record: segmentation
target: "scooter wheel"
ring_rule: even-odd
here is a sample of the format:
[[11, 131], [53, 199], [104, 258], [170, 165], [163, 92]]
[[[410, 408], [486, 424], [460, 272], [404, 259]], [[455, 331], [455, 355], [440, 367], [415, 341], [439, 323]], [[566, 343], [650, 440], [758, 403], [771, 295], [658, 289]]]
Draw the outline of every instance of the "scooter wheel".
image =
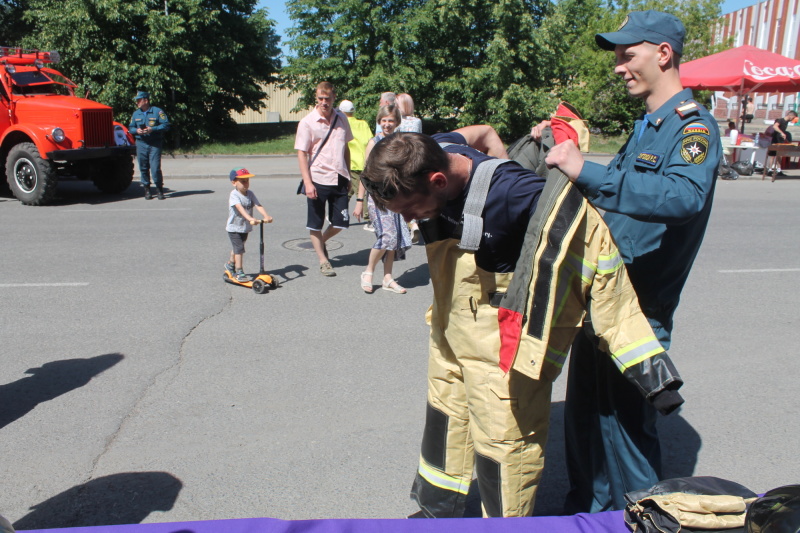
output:
[[272, 279], [270, 283], [270, 287], [273, 289], [277, 288], [279, 285], [279, 283], [277, 279], [273, 276], [272, 275]]
[[254, 281], [253, 280], [252, 286], [253, 290], [258, 294], [262, 294], [267, 291], [267, 286], [265, 282], [262, 280], [258, 279]]

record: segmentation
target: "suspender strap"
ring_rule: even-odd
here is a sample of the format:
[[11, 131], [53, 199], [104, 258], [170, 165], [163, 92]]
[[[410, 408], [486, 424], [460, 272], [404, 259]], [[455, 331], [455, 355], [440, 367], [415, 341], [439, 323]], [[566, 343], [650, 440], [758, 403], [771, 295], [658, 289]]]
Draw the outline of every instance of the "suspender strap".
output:
[[471, 180], [469, 192], [465, 204], [463, 214], [463, 228], [461, 241], [458, 246], [461, 250], [474, 251], [478, 250], [483, 231], [483, 223], [482, 214], [493, 175], [497, 167], [510, 161], [506, 159], [489, 159], [478, 165]]
[[[486, 160], [478, 165], [473, 174], [470, 184], [470, 190], [467, 196], [462, 216], [462, 226], [461, 238], [458, 247], [463, 250], [474, 252], [478, 250], [483, 231], [483, 222], [482, 215], [492, 178], [497, 167], [511, 160], [494, 158]], [[455, 143], [439, 143], [442, 149]], [[425, 242], [432, 242], [437, 239], [430, 240], [425, 236]]]

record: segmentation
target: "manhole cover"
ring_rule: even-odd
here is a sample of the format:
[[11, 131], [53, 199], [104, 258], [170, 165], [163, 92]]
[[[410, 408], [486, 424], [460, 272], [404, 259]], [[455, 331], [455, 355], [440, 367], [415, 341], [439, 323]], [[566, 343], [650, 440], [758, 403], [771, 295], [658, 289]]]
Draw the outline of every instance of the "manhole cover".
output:
[[[313, 252], [314, 250], [310, 238], [304, 238], [302, 239], [296, 239], [287, 241], [282, 244], [283, 247], [289, 250], [304, 252], [308, 251]], [[333, 240], [328, 240], [326, 243], [326, 247], [329, 251], [338, 250], [344, 246], [341, 242]]]

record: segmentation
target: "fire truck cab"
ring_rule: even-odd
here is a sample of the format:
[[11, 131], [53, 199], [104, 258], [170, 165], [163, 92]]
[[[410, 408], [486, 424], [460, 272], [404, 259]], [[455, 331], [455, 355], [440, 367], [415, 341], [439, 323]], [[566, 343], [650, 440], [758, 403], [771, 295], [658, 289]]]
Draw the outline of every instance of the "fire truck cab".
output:
[[119, 193], [128, 188], [133, 178], [133, 165], [134, 141], [124, 125], [114, 121], [111, 107], [75, 95], [76, 84], [57, 71], [45, 66], [59, 62], [59, 53], [0, 46], [0, 160], [4, 163], [7, 182], [12, 194], [25, 205], [44, 205], [53, 199], [59, 178], [69, 177], [92, 180], [96, 187], [105, 193]]

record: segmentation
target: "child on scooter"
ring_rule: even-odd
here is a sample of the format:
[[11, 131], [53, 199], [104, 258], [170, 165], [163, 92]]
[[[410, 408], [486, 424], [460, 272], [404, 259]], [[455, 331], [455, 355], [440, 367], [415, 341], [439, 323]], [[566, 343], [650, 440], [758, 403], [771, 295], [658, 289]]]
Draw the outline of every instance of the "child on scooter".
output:
[[250, 178], [255, 176], [244, 168], [236, 168], [231, 171], [229, 176], [233, 189], [229, 197], [229, 213], [226, 227], [232, 246], [230, 258], [225, 267], [231, 277], [240, 282], [246, 282], [251, 280], [243, 271], [243, 255], [245, 251], [244, 245], [253, 224], [260, 223], [253, 216], [253, 206], [261, 213], [264, 223], [272, 222], [272, 218], [263, 207], [253, 192], [249, 188]]

